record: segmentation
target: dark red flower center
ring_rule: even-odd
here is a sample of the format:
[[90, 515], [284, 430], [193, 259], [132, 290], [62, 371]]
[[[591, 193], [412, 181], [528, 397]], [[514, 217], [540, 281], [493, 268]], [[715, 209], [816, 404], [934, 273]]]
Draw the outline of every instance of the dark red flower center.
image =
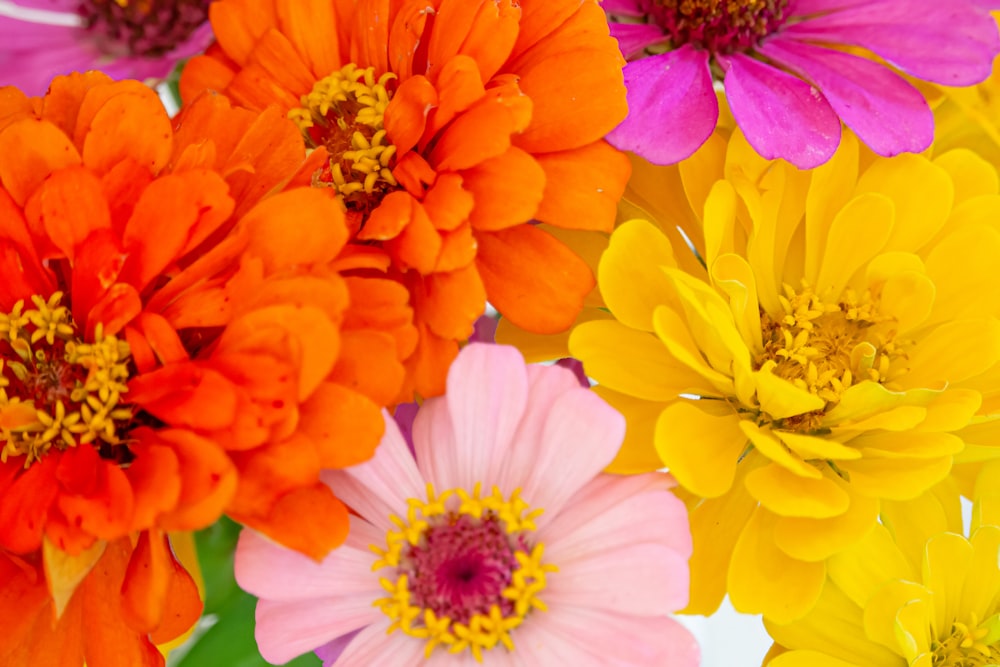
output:
[[79, 10], [89, 30], [100, 36], [108, 51], [113, 53], [121, 51], [123, 55], [150, 56], [155, 57], [169, 52], [188, 39], [195, 30], [207, 21], [210, 0], [87, 0], [81, 5]]
[[671, 48], [676, 48], [686, 44], [693, 44], [714, 53], [724, 54], [748, 50], [757, 44], [760, 40], [776, 31], [784, 21], [789, 0], [640, 0], [640, 6], [645, 13], [645, 20], [662, 28]]
[[[465, 624], [476, 614], [488, 615], [492, 606], [499, 606], [504, 616], [511, 615], [514, 605], [513, 601], [503, 597], [502, 593], [511, 583], [512, 573], [518, 566], [513, 547], [502, 523], [494, 516], [486, 515], [481, 520], [464, 514], [449, 516], [447, 522], [428, 528], [424, 534], [425, 542], [411, 547], [404, 558], [415, 605]], [[531, 551], [525, 547], [520, 551]]]

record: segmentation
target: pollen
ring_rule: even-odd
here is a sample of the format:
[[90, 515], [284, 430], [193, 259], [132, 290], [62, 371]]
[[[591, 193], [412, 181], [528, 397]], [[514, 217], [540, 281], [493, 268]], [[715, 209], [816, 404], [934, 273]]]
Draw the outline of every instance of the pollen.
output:
[[96, 326], [92, 342], [84, 342], [80, 337], [67, 307], [60, 305], [63, 294], [56, 291], [47, 301], [37, 294], [30, 299], [35, 307], [25, 309], [25, 301], [18, 301], [9, 313], [0, 316], [0, 461], [6, 462], [12, 457], [24, 457], [25, 469], [52, 450], [63, 450], [85, 444], [95, 446], [104, 456], [115, 455], [111, 450], [120, 444], [121, 425], [132, 418], [133, 410], [121, 401], [128, 388], [130, 352], [126, 342], [105, 334], [101, 325]]
[[941, 641], [932, 642], [932, 667], [990, 667], [1000, 664], [1000, 616], [996, 615], [980, 624], [974, 613], [968, 623], [954, 622], [950, 634]]
[[351, 63], [314, 84], [311, 92], [300, 99], [301, 107], [290, 110], [288, 116], [297, 125], [311, 147], [325, 146], [330, 157], [327, 168], [314, 175], [313, 186], [333, 188], [349, 213], [353, 213], [358, 227], [387, 193], [399, 185], [391, 172], [397, 148], [388, 141], [383, 117], [391, 98], [396, 76], [388, 72], [376, 78], [373, 67], [362, 69]]
[[387, 532], [385, 547], [371, 546], [378, 557], [372, 569], [389, 573], [379, 579], [386, 595], [373, 603], [392, 620], [388, 633], [399, 631], [425, 641], [425, 658], [429, 658], [437, 647], [455, 654], [467, 651], [481, 663], [484, 652], [501, 647], [514, 651], [512, 633], [530, 613], [547, 610], [540, 596], [546, 587], [547, 576], [558, 568], [544, 560], [544, 545], [531, 540], [541, 509], [531, 509], [516, 490], [507, 498], [495, 487], [485, 497], [479, 484], [470, 492], [456, 488], [437, 495], [432, 485], [427, 486], [426, 500], [410, 499], [406, 519], [391, 517], [395, 528]]
[[[896, 320], [879, 314], [877, 298], [868, 291], [859, 295], [849, 289], [837, 300], [823, 300], [806, 284], [798, 291], [785, 284], [779, 299], [783, 310], [778, 315], [761, 311], [763, 351], [755, 360], [755, 369], [769, 371], [826, 401], [824, 412], [838, 403], [844, 391], [859, 382], [868, 380], [892, 387], [892, 381], [905, 371], [907, 342], [896, 338]], [[806, 419], [798, 426], [807, 427], [810, 420]], [[793, 429], [797, 424], [782, 424]]]

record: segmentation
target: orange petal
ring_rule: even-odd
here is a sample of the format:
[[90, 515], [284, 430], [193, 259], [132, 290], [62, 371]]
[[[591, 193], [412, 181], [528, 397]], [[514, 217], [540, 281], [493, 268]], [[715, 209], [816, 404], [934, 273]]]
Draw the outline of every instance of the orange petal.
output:
[[[280, 544], [305, 554], [316, 560], [322, 559], [331, 549], [342, 544], [347, 535], [349, 524], [348, 511], [325, 484], [319, 483], [311, 487], [297, 490], [284, 496], [275, 503], [266, 516], [254, 516], [233, 514], [233, 518], [250, 527], [263, 533]], [[315, 517], [322, 517], [323, 521], [317, 521]]]
[[125, 575], [121, 593], [121, 603], [124, 617], [132, 628], [142, 634], [147, 634], [159, 625], [162, 614], [171, 572], [168, 561], [173, 559], [168, 552], [165, 542], [165, 536], [159, 531], [142, 531], [131, 555]]
[[237, 406], [236, 391], [231, 382], [220, 373], [195, 362], [173, 364], [133, 378], [129, 381], [129, 401], [141, 407], [159, 419], [173, 426], [184, 426], [208, 431], [226, 428], [234, 421]]
[[89, 475], [90, 488], [76, 492], [62, 493], [57, 500], [57, 506], [70, 523], [98, 538], [111, 540], [126, 534], [131, 527], [134, 499], [128, 479], [116, 462], [109, 462], [98, 458], [93, 447], [80, 446], [66, 450], [61, 458], [58, 474], [61, 480], [63, 471], [68, 467], [73, 467], [78, 473]]
[[113, 83], [112, 79], [102, 72], [93, 70], [83, 73], [76, 72], [54, 78], [42, 101], [42, 117], [57, 125], [70, 137], [74, 136], [78, 117], [82, 103], [87, 94], [92, 88], [104, 86]]
[[321, 464], [316, 445], [300, 433], [296, 433], [291, 437], [270, 443], [246, 452], [234, 452], [232, 456], [239, 470], [239, 483], [235, 494], [226, 511], [233, 514], [266, 515], [272, 505], [282, 496], [297, 489], [311, 486], [318, 481]]
[[416, 346], [417, 334], [413, 322], [413, 310], [409, 304], [410, 296], [409, 291], [402, 285], [392, 280], [366, 277], [347, 277], [346, 282], [350, 294], [351, 306], [346, 312], [343, 327], [345, 331], [353, 329], [373, 329], [386, 332], [395, 338], [399, 358], [405, 358], [410, 355]]
[[[507, 60], [518, 36], [521, 13], [519, 3], [508, 0], [502, 0], [498, 2], [481, 2], [474, 18], [466, 33], [460, 52], [473, 58], [477, 63], [483, 81], [489, 81]], [[452, 0], [451, 4], [472, 4], [462, 0]], [[439, 32], [443, 27], [439, 24], [434, 27]]]
[[41, 216], [44, 227], [50, 239], [71, 262], [75, 262], [76, 248], [95, 230], [110, 229], [110, 213], [101, 182], [89, 171], [81, 167], [71, 167], [52, 174], [42, 185], [40, 191]]
[[105, 335], [116, 335], [120, 330], [140, 313], [142, 309], [142, 304], [137, 292], [131, 285], [116, 282], [91, 308], [86, 320], [86, 328], [88, 335], [92, 335], [98, 322], [103, 324]]
[[[82, 136], [82, 157], [85, 165], [98, 172], [106, 172], [123, 159], [130, 158], [147, 168], [154, 174], [159, 173], [167, 164], [172, 152], [172, 127], [168, 116], [159, 98], [153, 90], [143, 86], [130, 92], [116, 94], [100, 103], [94, 110], [90, 103], [93, 97], [102, 98], [102, 88], [117, 89], [126, 81], [92, 89], [87, 94], [82, 105], [76, 132]], [[85, 115], [92, 110], [92, 116]]]
[[438, 93], [425, 76], [416, 76], [402, 81], [386, 109], [384, 116], [384, 124], [388, 137], [397, 150], [397, 155], [401, 155], [412, 149], [423, 134], [429, 111], [438, 104]]
[[474, 322], [484, 311], [486, 299], [486, 292], [475, 265], [470, 265], [461, 269], [446, 273], [434, 273], [423, 278], [413, 290], [417, 316], [438, 336], [458, 340], [466, 340], [472, 333]]
[[30, 99], [20, 90], [13, 86], [2, 86], [0, 90], [0, 132], [13, 122], [27, 118], [36, 117], [34, 100]]
[[249, 64], [257, 65], [283, 90], [295, 96], [300, 96], [310, 92], [317, 78], [302, 60], [295, 48], [284, 34], [273, 29], [264, 33], [256, 42], [248, 60]]
[[432, 14], [427, 5], [421, 5], [417, 3], [406, 3], [396, 11], [389, 34], [387, 47], [389, 69], [398, 75], [400, 80], [405, 82], [413, 77], [413, 60], [421, 44], [428, 16]]
[[408, 402], [414, 400], [415, 395], [425, 398], [444, 394], [447, 371], [458, 352], [458, 343], [454, 340], [440, 337], [430, 331], [424, 323], [417, 321], [419, 335], [417, 347], [412, 355], [406, 360], [407, 378], [398, 402]]
[[137, 441], [130, 445], [130, 449], [135, 456], [125, 473], [133, 490], [134, 502], [133, 526], [141, 529], [155, 525], [155, 520], [160, 514], [170, 510], [176, 506], [181, 489], [179, 463], [172, 448], [142, 441]]
[[205, 91], [217, 91], [226, 90], [235, 75], [235, 70], [220, 60], [206, 55], [198, 55], [188, 60], [183, 69], [179, 84], [179, 90], [181, 98], [185, 104], [189, 102]]
[[404, 368], [397, 358], [396, 342], [390, 334], [376, 331], [343, 331], [341, 335], [341, 349], [337, 363], [328, 379], [343, 386], [366, 396], [379, 406], [389, 405], [398, 393], [404, 377]]
[[295, 0], [288, 2], [277, 2], [275, 6], [279, 23], [284, 34], [288, 36], [312, 73], [321, 76], [325, 76], [341, 67], [337, 30], [326, 28], [337, 25], [332, 4], [327, 0]]
[[379, 406], [366, 396], [334, 382], [325, 382], [301, 408], [299, 428], [315, 443], [320, 459], [320, 465], [324, 468], [342, 468], [364, 462], [371, 458], [384, 433], [384, 421]]
[[[456, 55], [438, 64], [434, 85], [438, 92], [438, 106], [431, 111], [427, 128], [420, 144], [421, 149], [425, 148], [432, 139], [459, 114], [467, 110], [485, 95], [484, 81], [477, 64], [472, 58], [462, 55]], [[435, 35], [441, 34], [435, 26]]]
[[442, 233], [442, 246], [437, 263], [434, 268], [434, 273], [451, 272], [470, 265], [475, 260], [477, 245], [471, 225], [463, 225], [452, 231]]
[[449, 231], [457, 228], [468, 219], [475, 203], [473, 195], [463, 187], [463, 178], [456, 174], [446, 173], [439, 176], [422, 200], [423, 205], [436, 229], [440, 231]]
[[516, 325], [534, 333], [552, 334], [560, 332], [572, 324], [583, 305], [583, 299], [595, 284], [592, 272], [585, 262], [562, 243], [544, 231], [529, 225], [523, 225], [499, 231], [477, 234], [479, 250], [476, 262], [490, 302]]
[[270, 28], [276, 26], [277, 18], [273, 2], [254, 2], [250, 0], [229, 0], [222, 2], [212, 3], [209, 14], [215, 36], [227, 56], [241, 65], [246, 63], [258, 39]]
[[475, 199], [475, 205], [470, 216], [471, 223], [476, 229], [492, 231], [527, 222], [533, 218], [543, 197], [543, 191], [546, 185], [546, 174], [533, 157], [521, 149], [511, 147], [505, 153], [485, 161], [462, 173], [465, 188], [472, 193]]
[[422, 274], [427, 274], [432, 271], [436, 263], [441, 249], [442, 241], [440, 235], [432, 224], [426, 211], [420, 203], [414, 201], [411, 211], [411, 219], [399, 236], [386, 242], [384, 247], [396, 261], [397, 266], [404, 271], [411, 268]]
[[24, 471], [20, 471], [23, 462], [13, 459], [0, 464], [0, 473], [13, 481], [9, 486], [0, 486], [3, 490], [3, 501], [0, 505], [0, 544], [6, 549], [16, 553], [27, 553], [40, 548], [45, 518], [56, 496], [58, 489], [55, 474], [59, 456], [48, 456]]
[[261, 258], [268, 273], [291, 265], [327, 262], [334, 258], [347, 241], [347, 232], [342, 210], [334, 199], [324, 189], [300, 188], [277, 194], [259, 203], [242, 220], [250, 235], [248, 254]]
[[485, 98], [464, 113], [455, 118], [441, 134], [429, 155], [429, 162], [438, 171], [450, 171], [470, 168], [490, 158], [503, 154], [511, 146], [511, 134], [514, 129], [514, 118], [511, 111], [497, 99]]
[[47, 177], [56, 170], [81, 163], [81, 157], [67, 136], [54, 125], [45, 121], [28, 119], [13, 123], [0, 133], [0, 181], [18, 205], [23, 206], [28, 198]]
[[576, 149], [535, 156], [545, 175], [545, 185], [544, 196], [535, 215], [537, 219], [555, 226], [570, 229], [584, 229], [610, 232], [614, 225], [618, 202], [622, 196], [631, 171], [631, 163], [625, 155], [602, 140]]
[[150, 432], [140, 433], [137, 437], [151, 442], [157, 438], [160, 444], [173, 448], [178, 461], [182, 477], [182, 487], [176, 510], [161, 517], [159, 524], [165, 530], [191, 530], [203, 528], [217, 520], [235, 493], [237, 482], [236, 470], [229, 458], [215, 442], [191, 432], [176, 429], [160, 430], [155, 435]]
[[154, 313], [141, 313], [136, 319], [136, 325], [146, 338], [161, 364], [166, 365], [188, 361], [188, 354], [176, 331], [164, 317]]
[[409, 223], [416, 203], [411, 195], [404, 190], [392, 192], [385, 196], [369, 217], [357, 235], [358, 239], [364, 241], [372, 240], [385, 241], [397, 237]]
[[150, 635], [150, 641], [159, 645], [181, 636], [191, 628], [201, 615], [203, 609], [203, 605], [197, 584], [192, 576], [172, 553], [168, 553], [169, 565], [171, 569], [164, 607], [159, 626]]

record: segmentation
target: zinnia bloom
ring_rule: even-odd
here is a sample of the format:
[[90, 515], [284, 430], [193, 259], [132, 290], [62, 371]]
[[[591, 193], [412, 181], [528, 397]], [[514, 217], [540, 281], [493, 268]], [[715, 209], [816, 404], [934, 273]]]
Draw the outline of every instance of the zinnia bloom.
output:
[[719, 113], [714, 83], [721, 80], [732, 114], [751, 145], [764, 157], [785, 159], [804, 169], [826, 163], [839, 144], [842, 120], [872, 151], [885, 156], [925, 150], [933, 139], [933, 115], [920, 92], [884, 62], [913, 77], [949, 86], [966, 86], [985, 80], [1000, 49], [997, 26], [982, 0], [733, 0], [605, 0], [603, 6], [626, 59], [625, 79], [628, 89], [629, 117], [608, 136], [614, 146], [637, 153], [657, 164], [670, 164], [688, 157], [712, 134]]
[[[830, 581], [812, 612], [800, 620], [787, 625], [765, 624], [777, 644], [764, 664], [773, 667], [981, 667], [1000, 664], [1000, 528], [998, 515], [984, 516], [984, 502], [977, 502], [968, 538], [964, 535], [955, 493], [948, 502], [946, 492], [913, 501], [919, 515], [880, 525], [856, 545], [830, 561]], [[994, 501], [1000, 477], [997, 469], [979, 481], [982, 488], [992, 485]]]
[[207, 20], [209, 0], [11, 0], [10, 4], [21, 10], [56, 10], [46, 23], [33, 21], [24, 11], [0, 17], [0, 83], [15, 86], [30, 95], [42, 95], [55, 75], [98, 69], [116, 79], [159, 80], [168, 75], [178, 62], [203, 51], [211, 43], [211, 30]]
[[[993, 212], [1000, 203], [996, 170], [966, 150], [929, 158], [911, 155], [887, 159], [859, 153], [859, 144], [848, 134], [832, 162], [810, 173], [759, 158], [738, 131], [691, 170], [680, 170], [693, 209], [705, 211], [698, 228], [685, 224], [703, 265], [691, 266], [688, 246], [676, 246], [654, 225], [636, 219], [617, 228], [599, 265], [599, 286], [613, 319], [584, 323], [571, 333], [570, 348], [608, 401], [627, 417], [629, 432], [616, 471], [642, 471], [666, 465], [689, 495], [694, 545], [691, 612], [712, 612], [728, 590], [735, 608], [785, 622], [804, 614], [819, 596], [826, 574], [825, 560], [860, 539], [873, 528], [885, 500], [911, 499], [948, 476], [954, 463], [999, 457], [996, 385], [1000, 353], [1000, 299], [993, 288], [1000, 233]], [[709, 165], [724, 153], [721, 181]]]
[[461, 351], [447, 375], [448, 394], [424, 402], [413, 425], [414, 455], [388, 416], [385, 436], [372, 461], [323, 476], [354, 511], [348, 541], [318, 564], [244, 529], [237, 548], [235, 570], [238, 583], [258, 597], [256, 636], [263, 657], [277, 664], [314, 648], [327, 665], [473, 664], [473, 658], [487, 665], [697, 665], [698, 649], [689, 633], [666, 614], [686, 604], [689, 543], [684, 506], [669, 490], [673, 482], [662, 472], [622, 478], [601, 473], [622, 440], [624, 420], [563, 368], [526, 365], [514, 348], [473, 342]]
[[[194, 584], [174, 556], [165, 532], [202, 528], [227, 511], [318, 558], [343, 539], [344, 530], [315, 532], [301, 506], [346, 515], [343, 505], [318, 480], [320, 466], [350, 465], [369, 456], [382, 435], [380, 408], [367, 395], [394, 396], [403, 377], [394, 328], [381, 323], [406, 317], [405, 294], [376, 298], [348, 313], [349, 295], [379, 292], [348, 283], [329, 264], [348, 237], [343, 215], [329, 193], [300, 187], [260, 200], [289, 183], [305, 156], [297, 128], [276, 114], [233, 109], [223, 97], [203, 96], [171, 123], [155, 91], [136, 81], [112, 82], [101, 73], [55, 78], [45, 98], [29, 98], [10, 86], [0, 91], [0, 336], [0, 546], [29, 584], [47, 586], [52, 603], [20, 609], [17, 595], [0, 599], [34, 629], [26, 635], [2, 634], [2, 664], [46, 664], [47, 651], [59, 650], [60, 664], [89, 666], [162, 664], [156, 644], [179, 634], [197, 618], [201, 607]], [[355, 380], [375, 338], [382, 374], [364, 384]], [[323, 407], [336, 398], [353, 426], [328, 434], [348, 418]], [[309, 410], [314, 405], [329, 422], [318, 428]], [[325, 217], [318, 227], [309, 214]]]
[[602, 139], [626, 114], [620, 55], [598, 4], [590, 0], [369, 0], [223, 0], [212, 5], [210, 16], [218, 42], [205, 56], [193, 58], [182, 71], [181, 92], [185, 100], [205, 89], [220, 91], [239, 104], [257, 110], [276, 103], [300, 126], [309, 144], [328, 158], [313, 175], [313, 186], [333, 190], [347, 212], [352, 238], [343, 255], [355, 263], [356, 274], [382, 273], [408, 287], [420, 334], [417, 350], [407, 362], [409, 377], [400, 399], [411, 401], [414, 389], [425, 397], [442, 392], [447, 367], [488, 300], [507, 317], [532, 331], [551, 332], [568, 329], [594, 281], [589, 266], [533, 219], [556, 227], [610, 231], [618, 199], [628, 175], [629, 162]]

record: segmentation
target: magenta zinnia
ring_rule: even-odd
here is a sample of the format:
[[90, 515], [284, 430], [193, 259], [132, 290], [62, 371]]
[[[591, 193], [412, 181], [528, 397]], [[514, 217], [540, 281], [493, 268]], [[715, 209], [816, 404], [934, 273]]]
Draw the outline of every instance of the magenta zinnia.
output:
[[348, 541], [319, 564], [245, 529], [236, 552], [236, 581], [258, 596], [256, 637], [263, 656], [280, 664], [306, 651], [317, 650], [327, 666], [440, 664], [531, 665], [697, 665], [698, 649], [689, 633], [667, 615], [687, 603], [690, 542], [684, 505], [671, 493], [672, 479], [660, 472], [623, 478], [602, 473], [623, 440], [624, 419], [562, 367], [527, 366], [514, 348], [476, 343], [463, 348], [449, 371], [446, 396], [425, 401], [413, 424], [414, 456], [395, 423], [388, 417], [385, 437], [371, 462], [325, 474], [325, 481], [354, 509]]
[[997, 27], [983, 0], [683, 0], [607, 0], [602, 4], [611, 22], [611, 29], [629, 63], [624, 70], [630, 110], [628, 118], [608, 137], [612, 144], [662, 165], [688, 158], [713, 133], [719, 112], [714, 83], [722, 81], [732, 113], [751, 145], [766, 158], [783, 158], [802, 168], [814, 167], [830, 159], [840, 140], [841, 120], [878, 154], [889, 156], [907, 151], [918, 152], [928, 147], [933, 137], [933, 115], [920, 92], [883, 61], [915, 78], [951, 86], [967, 86], [988, 78], [994, 56], [1000, 51]]
[[[201, 52], [211, 43], [212, 34], [207, 19], [209, 0], [12, 0], [14, 15], [0, 15], [0, 83], [16, 86], [29, 95], [43, 95], [53, 76], [97, 68], [115, 79], [159, 80], [167, 76], [179, 61]], [[50, 14], [28, 13], [33, 10], [50, 10]], [[36, 17], [43, 18], [46, 22], [28, 20]]]

